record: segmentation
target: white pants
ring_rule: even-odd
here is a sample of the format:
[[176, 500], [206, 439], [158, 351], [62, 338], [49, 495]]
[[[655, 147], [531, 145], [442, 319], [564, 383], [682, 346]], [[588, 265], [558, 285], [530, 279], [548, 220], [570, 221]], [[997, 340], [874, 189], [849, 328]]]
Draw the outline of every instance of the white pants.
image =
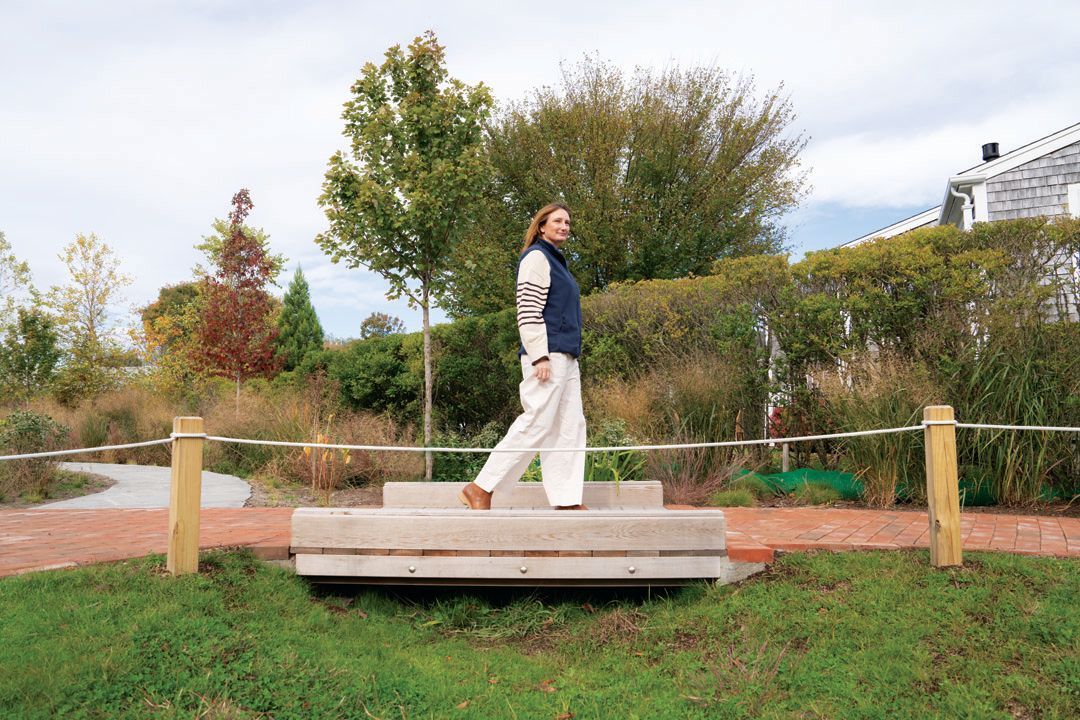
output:
[[[577, 359], [565, 353], [550, 353], [551, 378], [542, 384], [535, 377], [535, 370], [526, 354], [521, 357], [524, 378], [518, 388], [524, 412], [514, 421], [505, 437], [495, 448], [535, 448], [540, 451], [543, 486], [549, 502], [553, 506], [577, 505], [582, 502], [585, 462], [585, 452], [544, 452], [543, 448], [573, 447], [581, 448], [586, 446], [586, 427], [581, 398], [580, 375]], [[536, 452], [493, 452], [474, 482], [489, 493], [505, 480], [517, 481], [529, 466]]]

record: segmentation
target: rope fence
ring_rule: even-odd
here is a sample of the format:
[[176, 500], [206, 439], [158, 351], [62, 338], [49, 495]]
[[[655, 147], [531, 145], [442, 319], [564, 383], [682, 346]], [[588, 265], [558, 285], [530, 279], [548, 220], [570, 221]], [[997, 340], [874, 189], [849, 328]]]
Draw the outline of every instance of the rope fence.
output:
[[265, 446], [382, 452], [490, 453], [497, 452], [583, 452], [588, 453], [671, 450], [768, 445], [781, 446], [786, 457], [788, 445], [793, 443], [895, 434], [919, 431], [924, 432], [929, 529], [930, 559], [934, 567], [962, 565], [956, 429], [1003, 431], [1080, 432], [1080, 427], [1005, 425], [956, 422], [951, 406], [930, 406], [925, 408], [922, 423], [913, 426], [792, 437], [693, 443], [600, 447], [549, 448], [525, 448], [511, 447], [475, 448], [391, 446], [261, 440], [215, 436], [205, 433], [202, 417], [174, 417], [173, 433], [167, 438], [134, 443], [0, 456], [0, 461], [24, 460], [171, 444], [172, 478], [169, 512], [167, 570], [174, 575], [198, 572], [200, 503], [204, 444], [210, 442], [263, 445]]
[[949, 425], [962, 429], [979, 429], [1008, 431], [1080, 432], [1080, 427], [1005, 425], [965, 423], [947, 421], [924, 421], [919, 425], [891, 428], [779, 438], [672, 444], [554, 448], [516, 447], [495, 447], [491, 448], [455, 447], [395, 446], [261, 440], [209, 435], [205, 433], [173, 433], [167, 438], [124, 444], [0, 456], [0, 461], [44, 458], [171, 444], [175, 439], [196, 438], [214, 442], [284, 447], [380, 452], [453, 453], [503, 453], [542, 452], [546, 453], [575, 452], [595, 453], [633, 451], [657, 451], [767, 445], [781, 445], [794, 443], [921, 431], [930, 426]]

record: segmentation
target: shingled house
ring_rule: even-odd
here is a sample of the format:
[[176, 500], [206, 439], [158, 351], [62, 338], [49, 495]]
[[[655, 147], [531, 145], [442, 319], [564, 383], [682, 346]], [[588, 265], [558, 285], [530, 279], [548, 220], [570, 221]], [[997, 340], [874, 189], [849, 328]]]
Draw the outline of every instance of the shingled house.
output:
[[[948, 178], [942, 204], [845, 243], [845, 248], [877, 238], [889, 238], [917, 228], [949, 224], [967, 230], [975, 223], [1031, 217], [1069, 215], [1080, 218], [1080, 122], [1000, 156], [997, 143], [982, 145], [983, 162]], [[1063, 258], [1056, 271], [1080, 274], [1080, 258]], [[1069, 319], [1078, 320], [1077, 297], [1066, 299]]]

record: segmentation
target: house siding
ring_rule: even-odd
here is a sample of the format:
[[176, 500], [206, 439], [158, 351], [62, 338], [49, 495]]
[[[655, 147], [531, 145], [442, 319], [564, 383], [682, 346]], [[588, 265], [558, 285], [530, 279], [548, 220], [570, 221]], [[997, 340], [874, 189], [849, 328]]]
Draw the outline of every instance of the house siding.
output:
[[1074, 143], [987, 180], [987, 203], [989, 220], [993, 221], [1040, 216], [1054, 216], [1064, 214], [1068, 200], [1068, 184], [1080, 182], [1080, 143]]

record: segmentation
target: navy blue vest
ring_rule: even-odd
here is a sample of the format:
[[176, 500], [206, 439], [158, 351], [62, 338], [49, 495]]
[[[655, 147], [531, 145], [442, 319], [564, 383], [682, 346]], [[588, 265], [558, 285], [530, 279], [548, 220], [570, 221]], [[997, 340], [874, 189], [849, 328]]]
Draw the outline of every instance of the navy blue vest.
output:
[[[550, 267], [550, 275], [551, 283], [546, 304], [542, 312], [547, 332], [548, 352], [560, 352], [569, 354], [576, 358], [581, 354], [581, 331], [582, 327], [580, 293], [578, 284], [568, 269], [564, 254], [553, 245], [543, 240], [537, 240], [522, 254], [519, 263], [531, 252], [541, 252], [547, 257]], [[519, 355], [525, 355], [524, 346], [519, 348]]]

